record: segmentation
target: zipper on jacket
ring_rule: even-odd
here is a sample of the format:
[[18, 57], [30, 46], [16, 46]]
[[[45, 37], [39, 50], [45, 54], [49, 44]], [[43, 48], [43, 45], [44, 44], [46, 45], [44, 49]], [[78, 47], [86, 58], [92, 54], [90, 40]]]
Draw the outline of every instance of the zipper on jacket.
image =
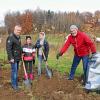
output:
[[77, 44], [77, 40], [75, 36], [76, 48], [76, 50], [79, 57], [78, 48], [77, 50], [78, 45]]

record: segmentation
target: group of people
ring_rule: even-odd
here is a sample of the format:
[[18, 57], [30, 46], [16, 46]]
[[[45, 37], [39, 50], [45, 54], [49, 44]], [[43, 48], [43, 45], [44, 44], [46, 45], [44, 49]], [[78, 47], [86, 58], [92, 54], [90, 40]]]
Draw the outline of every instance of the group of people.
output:
[[[30, 36], [26, 36], [26, 42], [22, 47], [21, 42], [20, 35], [22, 28], [20, 25], [16, 25], [14, 29], [14, 33], [10, 34], [8, 38], [7, 39], [6, 45], [8, 57], [9, 61], [11, 65], [11, 80], [12, 88], [14, 89], [18, 89], [18, 75], [19, 61], [22, 59], [24, 61], [26, 70], [27, 70], [27, 76], [25, 76], [24, 77], [26, 80], [26, 77], [30, 78], [30, 80], [33, 80], [34, 76], [33, 75], [32, 65], [34, 64], [35, 60], [35, 53], [37, 49], [38, 65], [38, 76], [41, 76], [41, 64], [43, 60], [46, 61], [47, 61], [49, 50], [49, 45], [46, 39], [45, 38], [45, 34], [44, 32], [40, 32], [39, 34], [39, 38], [34, 46], [32, 43], [31, 38]], [[72, 80], [74, 79], [74, 75], [77, 67], [80, 61], [82, 60], [83, 64], [84, 77], [83, 80], [85, 86], [87, 78], [87, 76], [86, 75], [88, 67], [88, 63], [89, 57], [90, 54], [94, 54], [96, 53], [96, 49], [95, 45], [91, 39], [90, 39], [86, 33], [79, 31], [78, 27], [75, 25], [71, 25], [70, 28], [70, 33], [66, 38], [66, 40], [62, 48], [56, 56], [57, 59], [65, 53], [71, 44], [74, 48], [74, 55], [73, 62], [71, 68], [71, 69], [68, 80]], [[46, 59], [43, 59], [43, 52], [45, 55]]]
[[[14, 90], [18, 90], [18, 75], [19, 63], [21, 59], [24, 63], [27, 74], [24, 75], [24, 79], [30, 78], [29, 79], [32, 81], [34, 79], [33, 70], [33, 66], [35, 62], [35, 57], [36, 51], [37, 49], [38, 65], [38, 76], [42, 76], [41, 75], [42, 70], [41, 69], [42, 61], [44, 61], [46, 62], [48, 57], [49, 49], [49, 45], [45, 38], [45, 34], [44, 32], [40, 32], [39, 34], [39, 38], [36, 43], [37, 44], [33, 44], [32, 41], [31, 36], [26, 36], [25, 42], [26, 41], [24, 45], [21, 45], [21, 40], [20, 36], [22, 29], [23, 28], [19, 25], [16, 25], [14, 28], [14, 32], [9, 35], [6, 42], [6, 48], [8, 56], [8, 59], [11, 65], [11, 83], [12, 87]], [[44, 60], [43, 56], [43, 52], [46, 58], [45, 60]]]

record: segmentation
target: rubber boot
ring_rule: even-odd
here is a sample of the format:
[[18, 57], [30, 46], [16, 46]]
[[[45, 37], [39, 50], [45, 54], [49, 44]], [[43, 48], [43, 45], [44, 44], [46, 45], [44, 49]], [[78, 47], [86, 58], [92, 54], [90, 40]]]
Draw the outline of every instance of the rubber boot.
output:
[[34, 78], [33, 74], [29, 74], [29, 76], [30, 80], [34, 80]]

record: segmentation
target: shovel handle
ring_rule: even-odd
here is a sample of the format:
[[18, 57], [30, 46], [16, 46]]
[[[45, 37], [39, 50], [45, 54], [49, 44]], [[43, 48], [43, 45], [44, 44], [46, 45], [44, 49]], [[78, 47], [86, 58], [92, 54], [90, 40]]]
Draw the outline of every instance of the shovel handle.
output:
[[[44, 59], [45, 60], [46, 60], [45, 54], [44, 53], [42, 49], [42, 52]], [[45, 65], [48, 65], [47, 61], [44, 62], [47, 64]]]
[[25, 75], [26, 77], [27, 75], [27, 74], [25, 66], [23, 59], [22, 58], [23, 67]]

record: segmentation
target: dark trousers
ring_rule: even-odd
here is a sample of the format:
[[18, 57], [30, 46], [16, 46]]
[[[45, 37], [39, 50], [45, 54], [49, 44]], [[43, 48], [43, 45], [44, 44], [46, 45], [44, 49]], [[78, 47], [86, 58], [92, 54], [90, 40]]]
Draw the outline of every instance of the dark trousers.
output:
[[32, 65], [33, 65], [33, 61], [24, 61], [25, 65], [26, 71], [28, 74], [32, 74], [33, 70]]
[[73, 59], [73, 61], [70, 73], [69, 77], [70, 79], [74, 79], [74, 75], [77, 67], [81, 60], [82, 58], [83, 68], [84, 74], [83, 81], [86, 82], [87, 78], [86, 80], [87, 76], [86, 76], [88, 65], [88, 59], [89, 59], [88, 55], [86, 56], [80, 57], [75, 55]]

